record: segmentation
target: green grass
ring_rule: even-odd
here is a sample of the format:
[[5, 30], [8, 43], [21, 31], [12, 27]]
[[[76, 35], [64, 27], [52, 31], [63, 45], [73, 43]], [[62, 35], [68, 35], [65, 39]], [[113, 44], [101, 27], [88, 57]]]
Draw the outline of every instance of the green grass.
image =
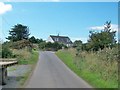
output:
[[33, 65], [34, 63], [35, 65], [38, 60], [39, 55], [38, 51], [32, 51], [32, 53], [30, 54], [28, 58], [24, 58], [20, 57], [19, 61], [18, 61], [20, 65], [22, 64], [27, 65], [28, 64], [32, 64]]
[[18, 64], [21, 65], [32, 65], [30, 70], [28, 70], [20, 79], [18, 76], [18, 79], [20, 83], [21, 86], [23, 87], [25, 83], [34, 69], [34, 68], [37, 63], [39, 55], [39, 53], [40, 52], [36, 51], [33, 50], [31, 54], [30, 53], [28, 57], [30, 58], [25, 58], [21, 57], [21, 60], [20, 58]]
[[23, 86], [28, 78], [29, 74], [32, 72], [32, 68], [31, 70], [25, 73], [20, 79], [20, 85], [22, 85]]
[[9, 71], [15, 71], [16, 70], [15, 66], [14, 68], [12, 67], [7, 71], [11, 72]]
[[[103, 79], [100, 75], [98, 71], [94, 72], [91, 72], [88, 68], [87, 70], [87, 66], [90, 66], [86, 63], [84, 62], [86, 62], [83, 58], [83, 62], [82, 59], [77, 62], [78, 66], [75, 64], [75, 60], [78, 60], [76, 59], [75, 58], [72, 52], [70, 51], [65, 50], [63, 51], [58, 51], [56, 54], [67, 66], [79, 76], [89, 83], [90, 85], [96, 88], [117, 88], [118, 86], [117, 82], [113, 79], [109, 78], [107, 81]], [[93, 63], [90, 63], [94, 65], [95, 63], [91, 62]], [[99, 65], [98, 67], [100, 67]], [[89, 58], [90, 60], [90, 57]]]

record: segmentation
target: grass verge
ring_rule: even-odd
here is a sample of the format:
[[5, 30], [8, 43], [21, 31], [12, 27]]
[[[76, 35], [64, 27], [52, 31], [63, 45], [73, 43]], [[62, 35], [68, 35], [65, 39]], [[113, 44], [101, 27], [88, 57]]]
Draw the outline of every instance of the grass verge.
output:
[[30, 53], [28, 58], [23, 58], [19, 59], [19, 65], [31, 65], [30, 70], [29, 70], [25, 73], [24, 74], [20, 80], [21, 87], [25, 87], [24, 83], [25, 85], [27, 81], [31, 75], [32, 71], [33, 71], [36, 64], [38, 60], [39, 54], [39, 53], [40, 52], [36, 51], [33, 50], [31, 54]]
[[[76, 60], [72, 52], [65, 50], [61, 50], [57, 52], [56, 54], [67, 66], [79, 76], [81, 77], [86, 81], [92, 86], [96, 88], [118, 88], [118, 86], [117, 82], [113, 79], [111, 79], [111, 78], [107, 80], [107, 81], [102, 78], [100, 74], [99, 76], [99, 72], [95, 71], [97, 72], [92, 72], [88, 69], [85, 68], [89, 65], [84, 62], [83, 61], [82, 63], [82, 58], [81, 61], [78, 63], [76, 63], [80, 65], [76, 65], [75, 62], [77, 59]], [[89, 58], [90, 60], [90, 57]], [[92, 63], [91, 64], [92, 66]], [[84, 59], [83, 60], [84, 61]]]
[[[27, 55], [30, 55], [26, 57], [28, 58], [24, 57], [26, 58], [20, 56], [19, 59], [18, 64], [22, 65], [20, 64], [25, 65], [31, 64], [32, 65], [33, 65], [37, 63], [39, 54], [38, 51], [31, 51], [33, 52]], [[29, 52], [28, 51], [28, 53], [29, 53]]]

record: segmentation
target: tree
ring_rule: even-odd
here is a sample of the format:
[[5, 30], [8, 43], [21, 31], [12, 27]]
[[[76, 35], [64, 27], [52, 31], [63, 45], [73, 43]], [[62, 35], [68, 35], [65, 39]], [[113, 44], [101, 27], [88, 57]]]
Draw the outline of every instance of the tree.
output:
[[90, 31], [89, 40], [88, 39], [89, 46], [92, 50], [97, 51], [100, 49], [104, 49], [104, 48], [108, 47], [112, 48], [116, 42], [115, 37], [116, 31], [112, 31], [111, 28], [111, 21], [109, 22], [107, 21], [104, 25], [104, 30], [102, 31], [101, 29], [101, 32]]
[[57, 42], [54, 42], [52, 45], [52, 49], [53, 47], [55, 51], [56, 49], [56, 51], [63, 48], [61, 47], [65, 45], [62, 44]]
[[13, 28], [11, 28], [10, 32], [9, 30], [10, 37], [9, 35], [7, 39], [14, 42], [17, 41], [25, 39], [27, 40], [30, 34], [29, 33], [29, 28], [28, 27], [21, 24], [16, 24], [18, 25], [13, 26]]
[[29, 41], [32, 43], [37, 43], [36, 39], [33, 35], [30, 39], [29, 37]]
[[80, 40], [76, 40], [75, 42], [74, 40], [73, 47], [77, 47], [82, 45], [82, 41]]
[[42, 42], [44, 41], [42, 39], [38, 39], [37, 37], [37, 39], [33, 36], [29, 38], [29, 41], [32, 43], [38, 44]]
[[38, 47], [39, 45], [39, 49], [45, 49], [46, 45], [46, 42], [42, 42], [40, 43], [39, 43]]
[[50, 42], [46, 42], [42, 41], [44, 42], [39, 43], [39, 49], [48, 50], [56, 51], [60, 49], [62, 49], [62, 47], [67, 47], [65, 45], [57, 42], [52, 43]]

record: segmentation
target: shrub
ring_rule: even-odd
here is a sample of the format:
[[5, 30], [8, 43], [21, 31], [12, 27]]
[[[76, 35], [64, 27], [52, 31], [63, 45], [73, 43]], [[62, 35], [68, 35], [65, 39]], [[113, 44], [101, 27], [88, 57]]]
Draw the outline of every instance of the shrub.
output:
[[17, 57], [18, 63], [22, 63], [27, 64], [28, 63], [30, 58], [31, 58], [32, 53], [26, 48], [22, 49], [19, 49], [21, 50], [15, 49], [14, 48], [13, 52]]
[[2, 58], [10, 58], [15, 56], [13, 55], [11, 50], [6, 46], [3, 46], [2, 49]]
[[49, 42], [45, 43], [47, 42], [41, 42], [39, 45], [39, 49], [46, 50], [52, 51], [50, 50], [55, 51], [56, 51], [60, 49], [62, 49], [62, 47], [66, 48], [68, 47], [62, 44], [57, 42], [53, 43]]
[[45, 49], [46, 42], [41, 42], [41, 44], [40, 42], [38, 46], [40, 50], [41, 48], [42, 50]]

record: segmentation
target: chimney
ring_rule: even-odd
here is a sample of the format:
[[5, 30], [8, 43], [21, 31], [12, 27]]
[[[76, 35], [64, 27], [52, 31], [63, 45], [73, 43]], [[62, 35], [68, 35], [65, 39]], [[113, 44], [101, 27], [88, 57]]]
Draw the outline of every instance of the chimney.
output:
[[59, 37], [59, 32], [58, 35]]

